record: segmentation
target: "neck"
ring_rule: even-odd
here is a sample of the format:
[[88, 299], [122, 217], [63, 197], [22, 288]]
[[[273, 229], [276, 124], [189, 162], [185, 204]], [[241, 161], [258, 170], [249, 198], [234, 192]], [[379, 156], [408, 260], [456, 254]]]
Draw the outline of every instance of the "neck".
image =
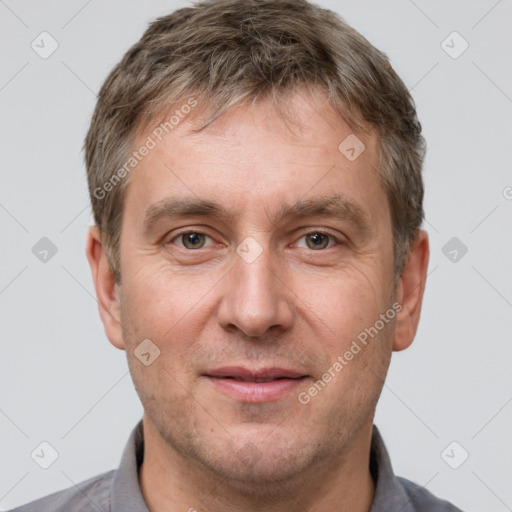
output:
[[369, 512], [372, 504], [375, 488], [369, 467], [372, 423], [362, 426], [340, 455], [333, 460], [320, 461], [306, 471], [286, 480], [248, 486], [246, 482], [237, 482], [215, 474], [195, 460], [178, 452], [162, 439], [148, 418], [144, 416], [144, 438], [145, 442], [144, 459], [139, 471], [139, 480], [144, 498], [151, 512], [173, 512], [177, 510], [192, 512], [260, 512], [264, 506], [265, 512]]

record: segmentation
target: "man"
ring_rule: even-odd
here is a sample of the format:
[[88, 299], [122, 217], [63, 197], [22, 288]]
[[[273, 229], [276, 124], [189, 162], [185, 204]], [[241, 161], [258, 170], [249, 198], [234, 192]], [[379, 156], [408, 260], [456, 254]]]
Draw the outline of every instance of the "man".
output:
[[393, 350], [403, 350], [412, 343], [418, 325], [429, 256], [428, 238], [421, 228], [423, 189], [421, 174], [424, 145], [412, 98], [384, 55], [332, 13], [301, 0], [222, 0], [198, 3], [155, 21], [110, 74], [101, 91], [86, 142], [86, 163], [95, 224], [88, 233], [87, 252], [106, 333], [113, 346], [126, 350], [130, 371], [144, 408], [144, 417], [131, 436], [118, 469], [18, 509], [22, 511], [268, 511], [378, 512], [385, 511], [453, 511], [458, 509], [411, 482], [395, 477], [373, 417]]

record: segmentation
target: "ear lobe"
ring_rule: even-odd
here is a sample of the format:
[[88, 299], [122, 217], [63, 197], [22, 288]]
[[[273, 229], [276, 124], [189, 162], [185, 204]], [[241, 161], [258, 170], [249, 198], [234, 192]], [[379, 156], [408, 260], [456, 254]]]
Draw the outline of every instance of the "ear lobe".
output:
[[399, 282], [398, 291], [398, 301], [402, 306], [401, 311], [397, 314], [395, 326], [395, 334], [393, 346], [393, 351], [400, 351], [409, 347], [415, 337], [419, 321], [426, 280], [429, 258], [429, 246], [428, 235], [425, 230], [420, 230], [417, 235], [409, 250], [406, 263]]
[[125, 349], [120, 320], [120, 315], [119, 288], [115, 281], [113, 272], [111, 268], [104, 248], [101, 239], [101, 234], [97, 226], [92, 226], [89, 230], [86, 245], [86, 254], [90, 265], [97, 298], [100, 316], [104, 326], [105, 332], [112, 345], [120, 349]]

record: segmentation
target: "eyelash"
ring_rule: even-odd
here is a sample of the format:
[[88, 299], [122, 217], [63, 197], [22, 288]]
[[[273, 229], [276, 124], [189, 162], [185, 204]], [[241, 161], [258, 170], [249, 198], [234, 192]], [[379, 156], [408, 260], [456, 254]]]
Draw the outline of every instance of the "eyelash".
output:
[[[315, 234], [319, 234], [325, 236], [329, 238], [329, 242], [333, 241], [337, 246], [343, 243], [339, 238], [328, 232], [321, 230], [313, 230], [302, 234], [298, 240], [300, 240], [308, 236]], [[203, 235], [213, 240], [209, 235], [200, 231], [192, 230], [188, 230], [180, 233], [170, 240], [169, 243], [175, 243], [179, 239], [184, 236], [190, 234], [196, 234]], [[201, 247], [198, 249], [190, 249], [183, 246], [178, 245], [178, 247], [187, 251], [196, 251], [207, 247]], [[327, 248], [319, 249], [318, 248], [317, 252], [324, 251], [334, 246], [328, 244]], [[315, 251], [314, 249], [310, 249], [311, 251]], [[306, 249], [310, 248], [305, 247]]]
[[[329, 241], [328, 246], [322, 249], [315, 250], [307, 247], [305, 248], [312, 251], [319, 252], [324, 251], [331, 248], [336, 245], [341, 245], [342, 242], [341, 242], [339, 238], [328, 232], [321, 230], [314, 230], [305, 233], [298, 239], [300, 240], [305, 237], [315, 234], [319, 234], [328, 237]], [[334, 242], [333, 245], [329, 243]]]

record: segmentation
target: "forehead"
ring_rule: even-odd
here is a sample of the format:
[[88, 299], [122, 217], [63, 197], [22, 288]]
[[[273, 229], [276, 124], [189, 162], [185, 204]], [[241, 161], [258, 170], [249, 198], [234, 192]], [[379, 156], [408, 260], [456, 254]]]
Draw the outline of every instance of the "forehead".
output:
[[201, 105], [187, 118], [187, 109], [174, 108], [163, 119], [172, 119], [173, 123], [149, 126], [137, 139], [136, 148], [150, 137], [154, 142], [153, 147], [132, 172], [125, 202], [125, 209], [135, 208], [141, 215], [167, 196], [180, 196], [218, 203], [220, 198], [224, 207], [236, 215], [245, 212], [251, 207], [268, 211], [282, 209], [283, 204], [295, 203], [299, 200], [336, 194], [344, 196], [368, 210], [369, 216], [380, 215], [387, 212], [387, 199], [378, 173], [379, 159], [379, 146], [377, 138], [373, 133], [355, 133], [337, 112], [320, 96], [297, 94], [288, 99], [284, 107], [285, 117], [268, 101], [241, 106], [225, 113], [204, 129], [197, 131], [202, 125]]

